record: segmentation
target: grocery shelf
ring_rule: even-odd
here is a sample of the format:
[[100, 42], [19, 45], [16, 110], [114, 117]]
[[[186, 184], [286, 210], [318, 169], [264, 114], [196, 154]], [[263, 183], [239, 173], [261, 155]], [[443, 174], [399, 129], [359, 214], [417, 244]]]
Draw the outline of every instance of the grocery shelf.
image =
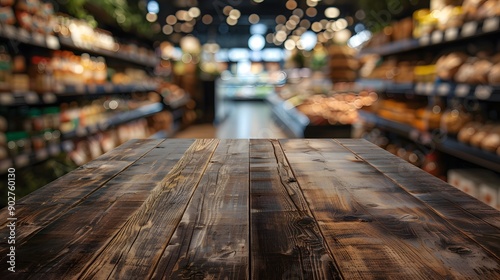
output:
[[60, 101], [61, 98], [70, 97], [75, 97], [84, 96], [88, 97], [104, 95], [154, 91], [157, 91], [157, 84], [147, 85], [132, 84], [128, 85], [122, 85], [107, 83], [108, 84], [92, 85], [69, 85], [61, 86], [53, 92], [43, 93], [37, 93], [33, 91], [11, 92], [0, 92], [0, 105], [5, 106], [46, 105], [54, 104]]
[[141, 66], [152, 67], [156, 66], [159, 61], [158, 59], [149, 59], [138, 54], [137, 53], [133, 54], [124, 54], [119, 51], [120, 50], [114, 51], [97, 48], [93, 48], [84, 46], [79, 46], [73, 42], [72, 38], [66, 37], [59, 37], [60, 45], [66, 48], [84, 52], [92, 53], [93, 55], [97, 55], [105, 57], [110, 58], [121, 60], [126, 62], [135, 64]]
[[472, 21], [464, 23], [460, 28], [449, 28], [443, 31], [437, 30], [430, 34], [417, 39], [410, 39], [393, 42], [380, 46], [367, 48], [360, 51], [359, 55], [376, 54], [383, 56], [394, 55], [426, 48], [439, 46], [464, 40], [468, 40], [500, 32], [500, 17], [496, 16], [479, 21]]
[[423, 132], [409, 125], [385, 119], [370, 112], [360, 111], [359, 114], [361, 118], [367, 122], [375, 124], [378, 127], [392, 132], [420, 144], [433, 147], [440, 151], [477, 165], [482, 166], [493, 171], [500, 172], [500, 156], [462, 143], [450, 137], [446, 137], [440, 141], [425, 142], [421, 139], [429, 139], [428, 134], [431, 134], [428, 132]]
[[133, 121], [139, 119], [150, 116], [162, 111], [164, 107], [162, 103], [155, 103], [153, 104], [146, 105], [134, 110], [123, 112], [108, 118], [106, 120], [96, 124], [80, 128], [70, 132], [66, 132], [62, 134], [62, 139], [66, 140], [71, 139], [89, 136], [94, 134], [100, 131], [105, 131], [113, 127]]
[[70, 152], [73, 147], [71, 143], [59, 143], [57, 144], [50, 144], [44, 148], [37, 151], [31, 152], [27, 152], [19, 154], [14, 157], [9, 159], [5, 159], [0, 161], [0, 174], [4, 174], [8, 172], [8, 168], [22, 168], [40, 163], [52, 157], [56, 156], [62, 152]]
[[17, 27], [12, 25], [0, 24], [0, 37], [10, 40], [12, 40], [29, 45], [55, 50], [60, 49], [60, 44], [59, 40], [56, 36], [52, 35], [45, 35], [37, 33], [32, 33], [22, 28]]
[[98, 48], [94, 48], [76, 45], [71, 38], [65, 37], [35, 33], [30, 32], [22, 28], [10, 25], [0, 24], [0, 37], [29, 45], [55, 50], [59, 50], [63, 47], [67, 49], [71, 49], [83, 52], [87, 52], [92, 54], [106, 57], [116, 59], [141, 66], [152, 67], [156, 66], [159, 61], [157, 58], [153, 59], [142, 56], [136, 53], [127, 55], [119, 52], [120, 51], [112, 51]]
[[373, 90], [390, 94], [400, 94], [430, 96], [455, 97], [460, 98], [474, 99], [493, 102], [500, 102], [500, 86], [484, 85], [478, 85], [440, 81], [424, 83], [395, 83], [390, 81], [371, 79], [363, 79], [356, 81], [358, 88], [365, 90]]

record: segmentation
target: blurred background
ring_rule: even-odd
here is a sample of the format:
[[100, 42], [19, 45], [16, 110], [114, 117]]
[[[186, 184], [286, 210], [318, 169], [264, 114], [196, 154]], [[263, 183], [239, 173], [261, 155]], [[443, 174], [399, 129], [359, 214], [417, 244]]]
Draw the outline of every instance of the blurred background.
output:
[[50, 0], [0, 0], [0, 169], [2, 184], [0, 206], [4, 206], [7, 168], [16, 168], [18, 198], [25, 195], [132, 139], [165, 138], [364, 138], [495, 207], [499, 207], [500, 137], [499, 113], [500, 92], [500, 60], [499, 47], [500, 1], [496, 0], [348, 0]]

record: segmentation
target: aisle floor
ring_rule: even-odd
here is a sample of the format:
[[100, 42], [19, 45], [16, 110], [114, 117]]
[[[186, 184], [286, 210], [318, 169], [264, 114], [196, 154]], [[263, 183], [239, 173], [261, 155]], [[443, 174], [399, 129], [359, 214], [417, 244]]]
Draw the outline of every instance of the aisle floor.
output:
[[226, 119], [216, 126], [209, 124], [193, 125], [184, 130], [177, 133], [173, 138], [208, 138], [231, 139], [246, 139], [269, 138], [274, 138], [279, 139], [288, 138], [285, 134], [275, 123], [272, 119], [272, 109], [270, 104], [264, 101], [235, 101], [230, 104], [231, 108]]

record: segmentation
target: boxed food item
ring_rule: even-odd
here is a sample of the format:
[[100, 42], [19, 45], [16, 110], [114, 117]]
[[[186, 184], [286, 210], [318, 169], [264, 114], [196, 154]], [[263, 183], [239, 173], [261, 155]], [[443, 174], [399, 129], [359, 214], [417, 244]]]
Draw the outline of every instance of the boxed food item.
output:
[[498, 207], [500, 196], [500, 177], [493, 172], [483, 169], [452, 169], [448, 171], [448, 183], [454, 186], [460, 190], [468, 194], [493, 207]]

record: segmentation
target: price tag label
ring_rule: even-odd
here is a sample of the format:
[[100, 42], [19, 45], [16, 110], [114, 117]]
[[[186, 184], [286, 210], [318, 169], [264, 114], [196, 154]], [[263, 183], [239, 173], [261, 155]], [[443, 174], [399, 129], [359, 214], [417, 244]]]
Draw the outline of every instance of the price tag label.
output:
[[424, 94], [429, 95], [429, 96], [433, 94], [434, 88], [434, 84], [432, 83], [427, 83], [425, 86]]
[[114, 91], [114, 87], [112, 83], [108, 83], [104, 85], [104, 91], [107, 93], [113, 92]]
[[43, 98], [44, 103], [49, 104], [55, 103], [57, 100], [57, 98], [55, 94], [53, 93], [46, 93], [42, 95], [42, 100]]
[[75, 92], [79, 94], [81, 94], [85, 93], [85, 85], [83, 84], [79, 84], [75, 85]]
[[486, 100], [490, 98], [493, 90], [492, 89], [490, 86], [483, 86], [481, 85], [476, 87], [475, 94], [476, 98], [483, 100]]
[[93, 94], [95, 94], [97, 91], [97, 86], [94, 84], [89, 84], [87, 87], [87, 89], [88, 93]]
[[5, 36], [10, 38], [14, 38], [16, 37], [17, 29], [16, 27], [9, 25], [5, 25], [5, 29], [4, 30]]
[[57, 37], [52, 35], [48, 35], [46, 38], [46, 43], [47, 47], [51, 49], [56, 50], [60, 49], [60, 43]]
[[441, 31], [434, 31], [432, 34], [432, 42], [433, 44], [437, 44], [441, 42], [442, 42], [443, 38], [443, 32]]
[[422, 47], [423, 46], [429, 45], [431, 40], [430, 41], [430, 37], [429, 35], [425, 35], [423, 36], [419, 39], [419, 43]]
[[458, 84], [455, 90], [455, 95], [458, 97], [465, 97], [469, 95], [470, 91], [471, 90], [469, 85], [465, 84]]
[[444, 36], [446, 41], [452, 41], [457, 39], [459, 32], [458, 33], [458, 28], [449, 28], [445, 31], [445, 35]]
[[44, 160], [48, 158], [48, 151], [44, 149], [43, 150], [37, 151], [35, 154], [36, 159], [39, 161], [40, 161]]
[[438, 95], [443, 96], [445, 96], [449, 94], [450, 92], [450, 88], [451, 88], [450, 84], [446, 83], [443, 83], [438, 86], [437, 91]]
[[61, 151], [59, 146], [57, 145], [52, 145], [50, 146], [49, 147], [49, 152], [51, 156], [55, 156], [58, 155]]
[[46, 45], [46, 41], [44, 35], [43, 35], [39, 33], [34, 33], [33, 35], [33, 39], [34, 43], [38, 44], [39, 45], [44, 46]]
[[461, 35], [464, 37], [469, 37], [475, 35], [477, 32], [477, 26], [478, 26], [477, 22], [473, 21], [472, 21], [464, 24], [462, 28]]
[[39, 102], [39, 97], [37, 93], [33, 92], [26, 92], [24, 96], [25, 102], [28, 104], [34, 104]]
[[425, 84], [421, 82], [420, 82], [416, 84], [415, 88], [415, 92], [418, 94], [424, 94], [425, 92]]
[[19, 28], [18, 35], [20, 39], [25, 41], [30, 43], [31, 39], [30, 33], [26, 30], [22, 28]]
[[17, 168], [21, 168], [29, 165], [30, 160], [29, 159], [29, 155], [25, 154], [24, 155], [20, 155], [15, 158], [15, 164]]
[[1, 160], [0, 162], [0, 166], [1, 170], [6, 170], [11, 167], [12, 167], [12, 162], [9, 160]]
[[483, 32], [490, 32], [498, 30], [500, 26], [500, 18], [498, 17], [491, 17], [493, 18], [489, 18], [484, 21], [483, 26], [482, 28]]
[[0, 93], [0, 104], [3, 105], [10, 105], [14, 104], [15, 100], [15, 97], [10, 93]]

